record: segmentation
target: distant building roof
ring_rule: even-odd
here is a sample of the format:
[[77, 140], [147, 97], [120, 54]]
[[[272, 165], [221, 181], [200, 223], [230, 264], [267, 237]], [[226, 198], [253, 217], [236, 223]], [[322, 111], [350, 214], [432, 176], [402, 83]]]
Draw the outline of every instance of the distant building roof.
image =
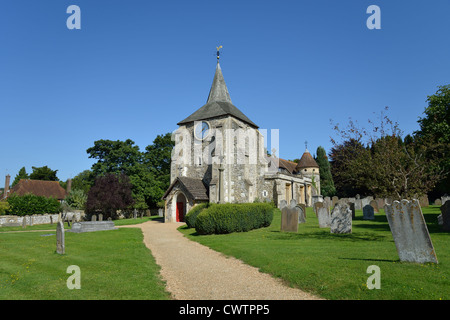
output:
[[227, 88], [223, 76], [219, 63], [217, 63], [216, 70], [212, 85], [208, 96], [207, 103], [188, 117], [177, 124], [179, 125], [191, 122], [205, 120], [225, 115], [230, 115], [250, 125], [255, 128], [259, 127], [254, 123], [235, 106], [233, 105]]
[[15, 186], [10, 189], [9, 195], [14, 194], [22, 196], [29, 193], [37, 196], [52, 197], [61, 200], [65, 198], [66, 194], [66, 190], [60, 186], [59, 182], [55, 181], [32, 180], [28, 179], [21, 179]]

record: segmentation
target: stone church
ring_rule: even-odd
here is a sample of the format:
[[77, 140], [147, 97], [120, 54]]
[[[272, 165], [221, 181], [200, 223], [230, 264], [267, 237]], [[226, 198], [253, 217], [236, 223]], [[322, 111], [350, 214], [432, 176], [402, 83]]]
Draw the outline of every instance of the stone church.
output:
[[264, 145], [264, 137], [257, 125], [232, 103], [222, 72], [218, 58], [215, 73], [206, 104], [186, 118], [178, 123], [178, 129], [171, 135], [176, 144], [172, 152], [170, 185], [163, 197], [165, 201], [165, 222], [184, 221], [184, 217], [194, 205], [202, 202], [223, 203], [242, 203], [260, 201], [272, 201], [279, 207], [281, 199], [288, 202], [293, 199], [308, 206], [312, 206], [313, 198], [320, 195], [320, 182], [319, 167], [307, 149], [303, 154], [300, 161], [296, 163], [268, 155]]

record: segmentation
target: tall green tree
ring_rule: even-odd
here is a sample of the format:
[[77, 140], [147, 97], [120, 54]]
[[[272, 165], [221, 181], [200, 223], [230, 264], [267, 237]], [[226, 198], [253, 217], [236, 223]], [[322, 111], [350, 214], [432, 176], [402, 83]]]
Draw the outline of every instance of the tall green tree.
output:
[[331, 172], [330, 164], [325, 150], [322, 146], [319, 146], [316, 151], [316, 161], [319, 166], [320, 178], [320, 184], [321, 192], [323, 196], [334, 196], [336, 193], [336, 189], [334, 185], [333, 178]]
[[86, 150], [90, 157], [98, 160], [92, 167], [92, 173], [94, 177], [102, 176], [108, 173], [125, 173], [129, 178], [132, 185], [132, 193], [134, 200], [134, 207], [138, 209], [145, 209], [149, 207], [155, 207], [168, 187], [170, 182], [170, 173], [171, 151], [174, 144], [171, 140], [171, 133], [156, 136], [152, 145], [147, 146], [145, 152], [141, 152], [135, 142], [129, 139], [125, 141], [99, 140], [94, 142], [94, 146]]
[[58, 181], [57, 172], [59, 170], [53, 170], [46, 166], [42, 166], [44, 167], [32, 167], [32, 172], [29, 176], [30, 179], [37, 180]]
[[428, 193], [442, 177], [442, 171], [437, 164], [440, 158], [437, 146], [424, 139], [416, 139], [409, 137], [404, 141], [401, 137], [402, 133], [397, 122], [392, 121], [382, 112], [377, 124], [374, 120], [369, 120], [372, 130], [357, 127], [351, 120], [347, 129], [340, 130], [339, 126], [334, 127], [337, 133], [344, 141], [339, 144], [333, 139], [334, 148], [332, 154], [336, 153], [341, 165], [336, 174], [341, 177], [344, 184], [351, 185], [368, 190], [369, 194], [379, 197], [393, 197], [397, 199], [410, 198]]
[[435, 94], [428, 96], [426, 100], [428, 104], [424, 111], [424, 116], [419, 118], [418, 122], [420, 126], [420, 130], [414, 132], [416, 138], [427, 140], [431, 140], [433, 144], [437, 146], [441, 155], [440, 157], [439, 166], [444, 172], [444, 178], [439, 182], [434, 190], [434, 196], [438, 196], [446, 193], [450, 194], [450, 83], [449, 85], [439, 86]]
[[71, 185], [72, 190], [81, 190], [86, 194], [87, 194], [89, 190], [93, 185], [95, 180], [95, 176], [91, 170], [84, 170], [72, 178], [72, 187]]
[[171, 133], [167, 133], [164, 135], [159, 135], [154, 139], [153, 144], [147, 146], [144, 155], [144, 161], [145, 167], [149, 168], [158, 182], [157, 188], [154, 190], [156, 194], [152, 200], [155, 201], [154, 205], [159, 202], [164, 193], [170, 185], [171, 153], [175, 143], [171, 138]]
[[29, 175], [27, 174], [26, 169], [25, 167], [22, 167], [19, 171], [17, 175], [16, 175], [14, 180], [12, 184], [12, 188], [13, 187], [22, 179], [29, 179]]

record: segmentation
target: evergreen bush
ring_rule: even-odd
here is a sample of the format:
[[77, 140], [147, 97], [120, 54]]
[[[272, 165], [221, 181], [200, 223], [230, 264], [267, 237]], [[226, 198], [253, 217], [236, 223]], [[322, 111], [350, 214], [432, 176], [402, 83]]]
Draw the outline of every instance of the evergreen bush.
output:
[[42, 196], [38, 196], [31, 194], [27, 194], [22, 196], [12, 195], [7, 199], [9, 206], [9, 208], [6, 213], [12, 215], [16, 215], [20, 216], [38, 214], [48, 214], [59, 213], [61, 208], [61, 204], [57, 199], [53, 198], [47, 198]]
[[195, 228], [198, 234], [220, 234], [236, 232], [245, 232], [250, 230], [269, 226], [273, 219], [273, 213], [274, 207], [268, 203], [257, 203], [231, 204], [216, 204], [200, 212], [197, 217], [195, 223]]
[[204, 209], [209, 207], [212, 204], [208, 202], [204, 202], [206, 203], [202, 203], [198, 204], [191, 209], [186, 216], [185, 219], [186, 224], [188, 228], [195, 228], [195, 224], [198, 214], [204, 210]]

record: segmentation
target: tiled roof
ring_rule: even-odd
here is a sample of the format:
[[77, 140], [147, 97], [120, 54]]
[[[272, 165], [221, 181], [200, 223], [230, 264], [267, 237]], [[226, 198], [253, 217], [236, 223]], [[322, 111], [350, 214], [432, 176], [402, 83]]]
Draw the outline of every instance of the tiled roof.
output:
[[208, 191], [201, 179], [190, 178], [188, 177], [177, 177], [172, 183], [169, 187], [165, 193], [162, 198], [165, 199], [170, 192], [177, 183], [180, 183], [189, 194], [189, 197], [195, 200], [209, 200]]
[[315, 168], [319, 168], [318, 164], [317, 163], [307, 149], [304, 154], [303, 154], [296, 167], [297, 170], [299, 170], [303, 168], [311, 168], [311, 167]]
[[23, 195], [30, 193], [36, 195], [36, 196], [53, 197], [59, 200], [65, 199], [66, 194], [66, 190], [60, 186], [59, 182], [55, 181], [32, 180], [28, 179], [21, 179], [15, 186], [11, 188], [10, 194]]

